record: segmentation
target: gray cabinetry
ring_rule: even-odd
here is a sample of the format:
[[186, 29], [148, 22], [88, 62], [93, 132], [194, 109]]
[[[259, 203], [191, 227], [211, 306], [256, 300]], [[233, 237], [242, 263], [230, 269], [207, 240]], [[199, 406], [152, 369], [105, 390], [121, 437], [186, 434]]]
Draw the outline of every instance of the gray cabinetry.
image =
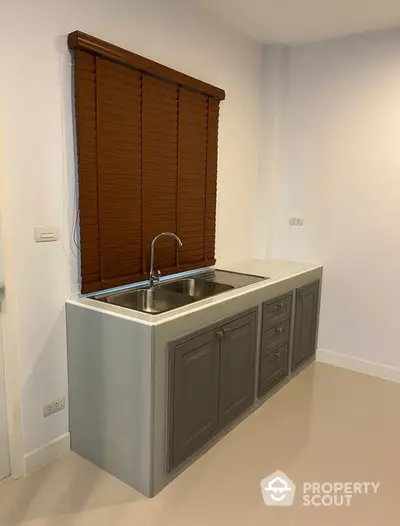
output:
[[303, 287], [296, 290], [296, 311], [294, 335], [293, 360], [292, 369], [297, 368], [301, 363], [314, 355], [316, 350], [316, 341], [319, 295], [319, 281]]
[[263, 395], [280, 380], [287, 376], [288, 372], [288, 367], [289, 347], [287, 343], [285, 345], [266, 355], [261, 357], [260, 369], [259, 392], [259, 396]]
[[263, 318], [260, 359], [258, 394], [262, 396], [267, 393], [269, 389], [282, 379], [288, 374], [289, 343], [290, 337], [290, 325], [292, 305], [292, 293], [272, 300], [263, 305]]
[[255, 329], [256, 323], [255, 313], [253, 312], [224, 326], [222, 329], [224, 337], [221, 339], [220, 356], [220, 380], [219, 403], [219, 425], [221, 429], [232, 421], [245, 410], [253, 404], [254, 400], [255, 378], [255, 339], [256, 333]]
[[292, 298], [292, 293], [276, 298], [263, 304], [263, 330], [265, 331], [271, 328], [275, 327], [279, 324], [284, 322], [290, 319], [291, 314]]
[[203, 445], [212, 436], [231, 422], [254, 403], [256, 334], [256, 311], [244, 315], [200, 333], [188, 336], [184, 341], [170, 344], [169, 367], [169, 389], [170, 393], [169, 410], [169, 454], [168, 468], [171, 469], [178, 465]]
[[[71, 300], [66, 305], [67, 317], [70, 432], [71, 449], [150, 498], [158, 493], [174, 479], [182, 470], [225, 433], [242, 417], [265, 402], [265, 396], [255, 402], [254, 370], [261, 395], [293, 378], [314, 352], [318, 304], [318, 285], [308, 286], [322, 279], [322, 268], [317, 268], [304, 272], [300, 271], [284, 279], [272, 280], [242, 293], [207, 303], [187, 312], [145, 318], [136, 314], [120, 316], [112, 306], [93, 309], [91, 299]], [[307, 439], [308, 426], [300, 413], [298, 431], [300, 445]], [[304, 404], [312, 394], [312, 385], [307, 383]], [[299, 365], [296, 370], [291, 369], [293, 363]]]
[[173, 355], [173, 368], [171, 372], [171, 380], [173, 384], [173, 418], [171, 422], [173, 426], [172, 459], [174, 464], [178, 464], [216, 432], [218, 424], [219, 355], [219, 342], [214, 330], [189, 340], [175, 347]]
[[264, 356], [271, 353], [288, 342], [290, 335], [290, 321], [288, 320], [262, 333], [263, 334], [262, 341], [262, 355]]

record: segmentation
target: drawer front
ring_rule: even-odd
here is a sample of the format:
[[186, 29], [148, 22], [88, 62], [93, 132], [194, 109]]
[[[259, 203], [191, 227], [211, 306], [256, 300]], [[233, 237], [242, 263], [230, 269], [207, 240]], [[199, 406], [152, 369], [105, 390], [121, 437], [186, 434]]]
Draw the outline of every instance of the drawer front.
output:
[[289, 345], [286, 344], [275, 351], [262, 358], [261, 357], [259, 383], [259, 396], [263, 396], [267, 391], [288, 374], [288, 365]]
[[273, 301], [274, 302], [265, 303], [263, 307], [263, 330], [266, 331], [277, 325], [278, 325], [290, 319], [291, 313], [292, 297], [292, 293], [286, 296]]
[[263, 333], [262, 338], [262, 346], [261, 353], [263, 357], [269, 354], [289, 342], [290, 328], [290, 322], [289, 320], [276, 326]]

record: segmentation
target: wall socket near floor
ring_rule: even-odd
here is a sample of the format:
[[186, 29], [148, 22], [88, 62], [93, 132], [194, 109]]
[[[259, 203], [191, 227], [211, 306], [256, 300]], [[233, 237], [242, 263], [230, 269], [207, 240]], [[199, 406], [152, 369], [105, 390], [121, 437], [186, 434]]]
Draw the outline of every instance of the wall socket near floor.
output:
[[65, 397], [62, 397], [44, 405], [43, 407], [43, 411], [44, 417], [47, 417], [51, 415], [64, 409], [65, 407]]
[[289, 225], [292, 226], [298, 226], [302, 227], [304, 224], [304, 219], [300, 217], [291, 217], [289, 220]]

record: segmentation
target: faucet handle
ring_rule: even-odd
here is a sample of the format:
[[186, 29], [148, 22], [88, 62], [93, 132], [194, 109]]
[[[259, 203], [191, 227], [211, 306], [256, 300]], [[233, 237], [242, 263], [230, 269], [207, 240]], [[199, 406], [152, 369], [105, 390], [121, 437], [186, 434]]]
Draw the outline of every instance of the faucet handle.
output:
[[159, 270], [157, 270], [156, 281], [159, 282], [160, 280], [161, 275], [161, 271]]

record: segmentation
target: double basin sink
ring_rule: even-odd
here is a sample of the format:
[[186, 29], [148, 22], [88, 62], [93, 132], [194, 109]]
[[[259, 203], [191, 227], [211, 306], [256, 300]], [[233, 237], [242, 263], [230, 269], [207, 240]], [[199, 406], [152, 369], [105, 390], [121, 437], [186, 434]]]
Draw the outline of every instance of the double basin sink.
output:
[[[266, 279], [260, 276], [255, 276], [216, 270], [209, 272], [203, 272], [201, 276], [191, 277], [187, 277], [175, 280], [160, 283], [151, 288], [145, 287], [134, 289], [127, 291], [95, 296], [94, 299], [126, 308], [151, 314], [158, 314], [194, 303], [234, 289], [238, 287]], [[245, 282], [240, 285], [240, 277], [238, 285], [238, 276], [246, 277], [249, 283]], [[224, 279], [225, 283], [217, 281], [219, 272]], [[225, 282], [230, 280], [232, 274], [231, 284]], [[236, 282], [234, 278], [236, 275]]]

